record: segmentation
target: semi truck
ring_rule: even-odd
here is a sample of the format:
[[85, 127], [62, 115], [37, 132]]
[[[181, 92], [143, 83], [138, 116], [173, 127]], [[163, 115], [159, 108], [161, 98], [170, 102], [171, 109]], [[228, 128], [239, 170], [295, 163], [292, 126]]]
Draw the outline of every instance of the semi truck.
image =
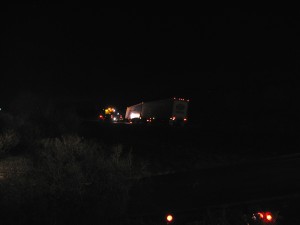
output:
[[162, 124], [175, 125], [184, 126], [187, 122], [187, 117], [189, 100], [183, 98], [179, 98], [173, 97], [175, 98], [169, 98], [151, 101], [145, 102], [141, 102], [137, 104], [130, 106], [129, 105], [126, 109], [125, 119], [131, 123], [149, 123]]

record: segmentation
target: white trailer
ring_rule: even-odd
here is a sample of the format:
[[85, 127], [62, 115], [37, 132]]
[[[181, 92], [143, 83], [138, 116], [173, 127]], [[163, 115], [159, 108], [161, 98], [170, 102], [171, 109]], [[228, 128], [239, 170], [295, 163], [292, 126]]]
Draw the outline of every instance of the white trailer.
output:
[[169, 98], [165, 99], [157, 100], [155, 101], [143, 102], [127, 107], [126, 112], [125, 119], [130, 122], [147, 123], [165, 123], [171, 125], [185, 125], [187, 121], [188, 105], [189, 101], [182, 98]]

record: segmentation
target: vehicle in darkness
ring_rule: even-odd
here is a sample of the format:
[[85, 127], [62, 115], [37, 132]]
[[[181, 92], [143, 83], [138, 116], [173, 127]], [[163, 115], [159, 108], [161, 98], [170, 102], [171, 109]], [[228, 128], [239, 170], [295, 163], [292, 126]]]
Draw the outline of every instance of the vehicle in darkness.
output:
[[[163, 221], [159, 224], [174, 225], [182, 225], [205, 224], [219, 224], [217, 221], [221, 222], [222, 220], [226, 224], [230, 222], [220, 215], [220, 212], [212, 212], [211, 210], [209, 214], [205, 214], [198, 212], [198, 214], [185, 212], [180, 214], [168, 213], [164, 216], [159, 216], [161, 217], [160, 221]], [[278, 223], [277, 219], [278, 215], [274, 214], [273, 212], [267, 211], [258, 211], [251, 214], [247, 213], [246, 214], [242, 214], [231, 212], [227, 208], [227, 211], [222, 211], [227, 213], [230, 217], [230, 221], [234, 224], [247, 225], [277, 225]]]
[[121, 113], [120, 113], [113, 107], [108, 107], [104, 109], [103, 109], [101, 113], [100, 112], [99, 117], [100, 121], [107, 122], [118, 122], [123, 121], [123, 117]]
[[175, 98], [170, 98], [152, 101], [147, 102], [143, 102], [130, 106], [126, 108], [125, 120], [134, 123], [154, 123], [184, 126], [187, 122], [188, 105], [189, 101], [182, 98], [177, 98], [173, 97]]

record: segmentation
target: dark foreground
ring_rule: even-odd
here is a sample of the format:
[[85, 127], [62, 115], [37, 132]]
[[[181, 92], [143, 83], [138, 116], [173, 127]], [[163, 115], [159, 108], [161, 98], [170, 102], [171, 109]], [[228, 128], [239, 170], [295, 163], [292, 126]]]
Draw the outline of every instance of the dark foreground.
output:
[[201, 126], [191, 125], [184, 127], [156, 126], [149, 126], [125, 124], [103, 124], [96, 122], [87, 122], [82, 125], [81, 132], [83, 136], [103, 141], [110, 144], [118, 144], [127, 150], [131, 149], [136, 157], [140, 158], [148, 162], [155, 170], [155, 165], [161, 165], [161, 169], [178, 170], [201, 168], [205, 166], [220, 164], [267, 158], [300, 153], [299, 148], [298, 133], [285, 133], [254, 131], [256, 132], [243, 132], [204, 130]]
[[[277, 224], [299, 224], [299, 220], [296, 215], [300, 196], [300, 184], [299, 173], [300, 169], [299, 144], [297, 140], [297, 134], [281, 133], [220, 132], [206, 131], [197, 126], [179, 127], [132, 125], [128, 124], [104, 124], [91, 123], [86, 126], [90, 128], [84, 135], [105, 140], [111, 143], [118, 143], [133, 149], [135, 155], [153, 164], [160, 164], [160, 168], [169, 168], [171, 173], [163, 175], [157, 175], [151, 174], [147, 177], [139, 180], [137, 185], [131, 190], [131, 202], [129, 210], [129, 214], [134, 217], [139, 217], [148, 219], [159, 218], [163, 219], [164, 215], [171, 211], [181, 219], [181, 224], [196, 221], [198, 216], [204, 216], [208, 209], [215, 210], [226, 209], [230, 211], [235, 210], [249, 215], [253, 209], [269, 210], [278, 213]], [[152, 170], [158, 169], [153, 166]]]
[[[198, 126], [179, 127], [134, 125], [122, 123], [116, 124], [104, 124], [94, 121], [82, 123], [79, 134], [42, 139], [36, 138], [31, 141], [23, 138], [18, 146], [9, 153], [3, 154], [1, 159], [0, 204], [3, 224], [92, 224], [166, 224], [163, 217], [168, 213], [172, 213], [178, 223], [187, 225], [196, 224], [237, 224], [252, 225], [251, 216], [255, 211], [269, 211], [276, 214], [276, 224], [299, 224], [297, 213], [300, 187], [299, 183], [299, 145], [296, 134], [269, 132], [237, 132], [205, 130]], [[17, 136], [10, 132], [1, 134], [2, 143], [13, 143]]]
[[275, 159], [240, 165], [228, 166], [201, 170], [190, 172], [184, 172], [150, 177], [140, 180], [140, 185], [135, 187], [132, 191], [132, 202], [130, 210], [131, 215], [142, 215], [149, 218], [156, 215], [162, 217], [169, 212], [179, 217], [182, 222], [199, 219], [208, 209], [212, 210], [235, 210], [244, 214], [248, 214], [256, 210], [265, 210], [278, 213], [277, 224], [298, 224], [300, 221], [296, 215], [299, 208], [298, 205], [300, 198], [300, 178], [299, 174], [300, 168], [300, 155], [292, 157], [282, 157]]

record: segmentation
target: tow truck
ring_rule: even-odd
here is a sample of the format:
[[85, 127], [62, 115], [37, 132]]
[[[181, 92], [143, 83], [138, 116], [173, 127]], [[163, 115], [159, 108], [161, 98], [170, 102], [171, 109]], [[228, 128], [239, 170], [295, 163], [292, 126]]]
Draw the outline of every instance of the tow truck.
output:
[[99, 115], [99, 120], [105, 122], [118, 122], [123, 121], [123, 117], [122, 114], [117, 111], [115, 107], [110, 106], [108, 107], [104, 109], [103, 108]]

